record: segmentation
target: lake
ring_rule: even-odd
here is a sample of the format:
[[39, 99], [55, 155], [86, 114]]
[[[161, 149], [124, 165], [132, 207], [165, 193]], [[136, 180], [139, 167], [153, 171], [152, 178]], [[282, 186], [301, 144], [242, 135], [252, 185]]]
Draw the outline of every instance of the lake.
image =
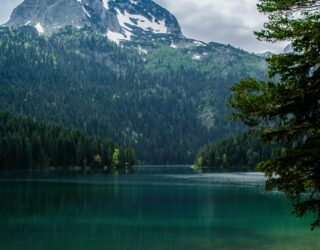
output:
[[155, 166], [136, 167], [136, 173], [131, 175], [106, 175], [100, 174], [84, 175], [32, 173], [24, 174], [0, 175], [0, 250], [157, 250], [208, 250], [217, 249], [222, 250], [277, 249], [281, 250], [310, 249], [315, 250], [320, 249], [320, 230], [312, 232], [309, 226], [312, 218], [302, 220], [294, 217], [291, 213], [292, 209], [288, 200], [278, 192], [264, 193], [264, 176], [259, 173], [217, 173], [195, 174], [189, 166]]

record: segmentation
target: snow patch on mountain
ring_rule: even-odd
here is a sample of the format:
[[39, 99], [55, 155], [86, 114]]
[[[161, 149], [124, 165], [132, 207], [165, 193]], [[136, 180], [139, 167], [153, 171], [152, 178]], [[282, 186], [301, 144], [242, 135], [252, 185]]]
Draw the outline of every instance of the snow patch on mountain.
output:
[[202, 45], [202, 43], [183, 36], [180, 25], [174, 16], [168, 11], [151, 0], [24, 0], [13, 12], [10, 19], [5, 25], [9, 27], [28, 25], [35, 26], [39, 33], [49, 35], [61, 28], [70, 25], [78, 29], [82, 28], [87, 29], [103, 34], [110, 40], [122, 45], [131, 46], [136, 48], [140, 45], [146, 51], [138, 50], [143, 53], [153, 49], [155, 41], [171, 46], [172, 48], [195, 47]]
[[195, 54], [192, 56], [192, 59], [197, 60], [201, 60], [201, 55]]
[[127, 12], [127, 10], [126, 9], [123, 13], [118, 9], [116, 9], [118, 21], [122, 27], [126, 27], [130, 30], [132, 30], [132, 26], [138, 27], [146, 31], [149, 31], [155, 33], [168, 33], [168, 30], [165, 24], [165, 20], [159, 21], [157, 20], [153, 17], [152, 21], [141, 15], [131, 14]]
[[125, 40], [130, 41], [131, 39], [132, 34], [129, 31], [125, 30], [125, 34], [120, 33], [116, 32], [115, 32], [108, 30], [106, 35], [108, 38], [110, 40], [118, 44], [120, 44], [121, 41]]
[[91, 15], [90, 14], [82, 4], [82, 8], [85, 13], [87, 16], [87, 17], [91, 18]]
[[294, 52], [293, 51], [293, 47], [291, 43], [287, 45], [284, 49], [283, 53], [286, 54]]
[[173, 43], [171, 43], [170, 47], [175, 49], [179, 47]]
[[42, 23], [37, 23], [35, 26], [35, 27], [39, 33], [44, 33], [44, 29], [42, 25], [40, 24]]
[[103, 5], [106, 10], [109, 10], [109, 0], [103, 0]]
[[144, 49], [139, 45], [137, 49], [138, 49], [140, 55], [141, 54], [148, 54], [148, 51], [145, 49]]

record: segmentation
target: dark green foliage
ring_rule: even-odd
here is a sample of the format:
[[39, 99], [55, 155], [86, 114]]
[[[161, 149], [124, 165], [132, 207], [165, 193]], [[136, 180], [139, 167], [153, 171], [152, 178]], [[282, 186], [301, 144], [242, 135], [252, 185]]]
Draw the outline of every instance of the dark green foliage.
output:
[[235, 170], [239, 171], [248, 170], [255, 170], [257, 163], [261, 162], [261, 161], [275, 157], [275, 156], [279, 150], [279, 148], [275, 146], [265, 145], [260, 142], [257, 134], [243, 133], [236, 136], [232, 136], [226, 139], [206, 145], [199, 151], [197, 158], [195, 162], [195, 166], [199, 168], [204, 168], [214, 170]]
[[232, 89], [234, 93], [229, 102], [230, 106], [238, 111], [233, 114], [231, 118], [239, 120], [250, 126], [254, 127], [261, 132], [261, 136], [265, 142], [275, 141], [284, 148], [282, 155], [276, 158], [259, 163], [259, 169], [265, 172], [268, 179], [266, 186], [267, 190], [278, 189], [286, 194], [292, 201], [297, 215], [301, 217], [311, 212], [315, 217], [312, 229], [320, 225], [320, 98], [320, 6], [320, 1], [298, 0], [262, 0], [258, 6], [260, 11], [269, 14], [269, 22], [265, 24], [265, 29], [257, 33], [259, 39], [270, 41], [292, 41], [293, 53], [274, 55], [269, 60], [270, 65], [269, 70], [269, 76], [279, 78], [280, 82], [261, 82], [251, 79], [236, 84]]
[[[14, 116], [8, 113], [0, 113], [0, 170], [29, 169], [46, 169], [50, 167], [60, 168], [77, 167], [85, 168], [88, 167], [98, 169], [105, 169], [107, 166], [109, 170], [116, 168], [119, 169], [132, 166], [135, 162], [135, 156], [134, 152], [131, 148], [125, 149], [120, 149], [110, 140], [103, 139], [95, 136], [89, 136], [84, 133], [74, 129], [64, 129], [55, 125], [38, 121], [33, 118], [22, 116]], [[119, 154], [120, 161], [115, 164], [112, 158], [115, 151]]]
[[[110, 138], [124, 145], [133, 145], [137, 153], [137, 158], [143, 162], [157, 164], [177, 164], [192, 163], [199, 148], [210, 140], [215, 140], [240, 128], [239, 124], [226, 121], [224, 117], [227, 111], [224, 105], [230, 92], [228, 88], [234, 83], [248, 76], [255, 76], [247, 62], [251, 60], [263, 63], [264, 59], [227, 46], [221, 46], [221, 53], [218, 45], [210, 45], [213, 54], [200, 61], [192, 60], [192, 54], [168, 47], [163, 46], [147, 55], [140, 55], [137, 51], [119, 47], [115, 44], [108, 41], [105, 36], [84, 30], [76, 30], [69, 26], [48, 37], [39, 36], [33, 27], [22, 27], [16, 29], [0, 28], [0, 106], [2, 110], [29, 115], [67, 127], [78, 128], [89, 134]], [[223, 74], [209, 74], [212, 68], [210, 65], [220, 65], [220, 71], [224, 67]], [[222, 65], [223, 58], [227, 61]]]

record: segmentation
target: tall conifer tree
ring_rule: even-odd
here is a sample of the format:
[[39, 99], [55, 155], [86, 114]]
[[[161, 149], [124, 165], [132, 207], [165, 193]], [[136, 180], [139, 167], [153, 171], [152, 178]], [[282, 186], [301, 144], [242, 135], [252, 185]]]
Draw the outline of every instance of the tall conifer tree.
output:
[[282, 191], [292, 200], [296, 215], [301, 217], [311, 212], [316, 216], [312, 225], [313, 229], [320, 225], [320, 95], [320, 1], [316, 0], [260, 0], [258, 7], [259, 11], [268, 15], [269, 20], [262, 31], [256, 33], [258, 39], [272, 42], [289, 41], [292, 45], [292, 53], [274, 55], [268, 59], [270, 81], [262, 82], [251, 79], [240, 82], [231, 88], [234, 92], [229, 101], [229, 106], [235, 110], [231, 117], [259, 130], [263, 141], [268, 142], [276, 142], [283, 147], [282, 155], [274, 159], [260, 163], [257, 167], [264, 172], [268, 178], [266, 186], [267, 190], [276, 188]]

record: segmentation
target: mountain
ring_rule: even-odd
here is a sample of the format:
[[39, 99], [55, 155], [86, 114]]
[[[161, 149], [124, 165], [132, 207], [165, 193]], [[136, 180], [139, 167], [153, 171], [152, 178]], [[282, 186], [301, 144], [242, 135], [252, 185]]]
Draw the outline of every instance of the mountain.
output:
[[0, 110], [32, 116], [41, 120], [53, 122], [63, 126], [77, 128], [91, 135], [98, 135], [110, 138], [124, 146], [131, 145], [135, 148], [138, 160], [145, 163], [158, 164], [177, 164], [192, 163], [199, 148], [210, 141], [217, 140], [242, 128], [238, 124], [229, 122], [224, 118], [228, 112], [225, 103], [230, 93], [229, 88], [236, 82], [248, 77], [264, 79], [267, 65], [264, 58], [231, 46], [213, 42], [205, 43], [184, 37], [176, 18], [169, 12], [150, 0], [133, 1], [117, 0], [113, 1], [89, 0], [85, 1], [69, 0], [26, 0], [15, 9], [6, 27], [0, 28]]
[[167, 10], [150, 0], [50, 0], [26, 0], [16, 8], [13, 12], [10, 19], [6, 25], [9, 26], [16, 26], [31, 25], [37, 28], [40, 33], [45, 33], [49, 34], [59, 29], [68, 25], [72, 25], [78, 28], [89, 28], [94, 31], [104, 34], [111, 40], [117, 42], [135, 41], [142, 38], [157, 39], [166, 39], [171, 40], [184, 38], [179, 24], [175, 17]]

